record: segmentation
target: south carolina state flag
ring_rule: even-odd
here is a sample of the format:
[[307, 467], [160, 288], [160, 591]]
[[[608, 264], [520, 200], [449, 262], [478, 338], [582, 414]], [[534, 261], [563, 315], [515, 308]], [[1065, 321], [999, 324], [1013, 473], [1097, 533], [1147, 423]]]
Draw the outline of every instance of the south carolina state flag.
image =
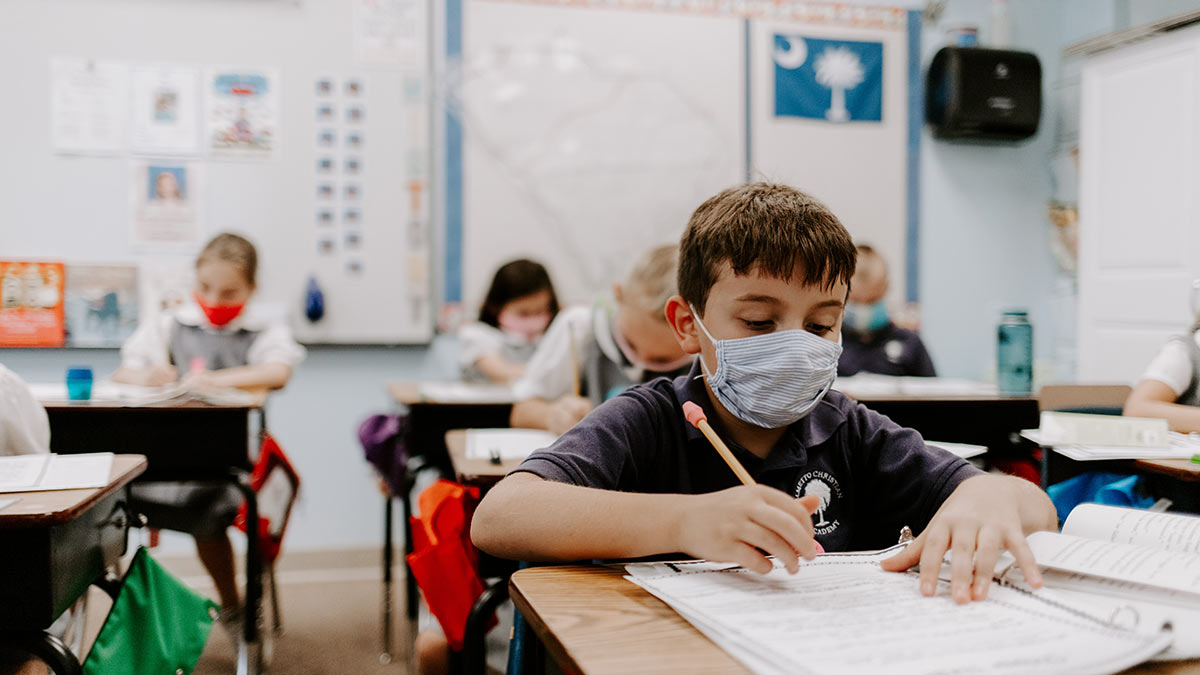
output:
[[791, 116], [826, 120], [832, 122], [877, 122], [882, 120], [882, 82], [883, 46], [881, 42], [829, 40], [790, 35], [775, 34], [773, 52], [775, 76], [775, 116]]

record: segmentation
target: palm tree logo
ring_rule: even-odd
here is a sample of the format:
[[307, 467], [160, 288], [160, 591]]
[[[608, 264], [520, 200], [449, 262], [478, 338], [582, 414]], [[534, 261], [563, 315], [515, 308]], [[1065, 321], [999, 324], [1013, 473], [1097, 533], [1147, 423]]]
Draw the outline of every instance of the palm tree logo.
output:
[[857, 54], [846, 46], [827, 47], [814, 63], [816, 82], [831, 90], [831, 104], [825, 115], [827, 120], [834, 122], [845, 122], [851, 119], [845, 104], [845, 91], [861, 84], [865, 78], [864, 68]]
[[830, 505], [832, 494], [830, 486], [823, 481], [815, 479], [805, 485], [804, 492], [804, 496], [814, 495], [820, 499], [815, 516], [816, 515], [819, 521], [815, 524], [818, 527], [830, 525], [824, 516], [824, 512]]

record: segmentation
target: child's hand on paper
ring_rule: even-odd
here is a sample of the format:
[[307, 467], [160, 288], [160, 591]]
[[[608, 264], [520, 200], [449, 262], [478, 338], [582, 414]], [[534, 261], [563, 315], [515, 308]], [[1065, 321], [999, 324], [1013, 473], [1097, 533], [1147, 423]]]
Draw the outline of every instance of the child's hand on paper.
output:
[[184, 388], [193, 391], [198, 391], [222, 388], [220, 373], [213, 371], [197, 371], [189, 373], [182, 378], [181, 384]]
[[585, 417], [592, 409], [591, 403], [588, 399], [572, 395], [566, 395], [556, 400], [551, 404], [547, 421], [547, 429], [553, 433], [560, 435], [564, 433]]
[[735, 487], [718, 492], [689, 497], [683, 516], [677, 527], [677, 550], [699, 558], [717, 562], [732, 562], [763, 575], [772, 569], [772, 564], [760, 550], [777, 558], [791, 574], [798, 570], [798, 555], [812, 561], [817, 552], [813, 535], [812, 513], [816, 510], [819, 498], [812, 496], [796, 499], [776, 488], [755, 485]]
[[1012, 553], [1030, 585], [1038, 589], [1042, 583], [1041, 574], [1025, 538], [1026, 534], [1041, 529], [1054, 529], [1056, 525], [1052, 503], [1041, 491], [1027, 481], [1009, 476], [981, 475], [965, 480], [945, 501], [922, 533], [905, 550], [882, 562], [882, 568], [888, 571], [904, 571], [920, 563], [920, 591], [927, 596], [934, 595], [943, 558], [951, 550], [951, 595], [958, 604], [985, 599], [999, 554], [1004, 548]]
[[160, 364], [148, 367], [143, 371], [142, 382], [138, 383], [147, 386], [163, 386], [174, 383], [178, 378], [178, 372], [174, 366], [167, 364]]

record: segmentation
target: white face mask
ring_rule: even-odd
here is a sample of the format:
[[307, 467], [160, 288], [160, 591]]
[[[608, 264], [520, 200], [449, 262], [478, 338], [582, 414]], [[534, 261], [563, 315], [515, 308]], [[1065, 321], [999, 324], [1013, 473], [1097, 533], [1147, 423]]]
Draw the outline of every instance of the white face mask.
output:
[[841, 345], [822, 338], [804, 330], [790, 330], [735, 339], [717, 340], [707, 331], [693, 306], [692, 312], [697, 324], [714, 346], [718, 365], [715, 373], [709, 374], [701, 358], [709, 386], [725, 408], [744, 422], [764, 428], [781, 428], [794, 423], [809, 414], [826, 394], [836, 377], [838, 361], [842, 351]]

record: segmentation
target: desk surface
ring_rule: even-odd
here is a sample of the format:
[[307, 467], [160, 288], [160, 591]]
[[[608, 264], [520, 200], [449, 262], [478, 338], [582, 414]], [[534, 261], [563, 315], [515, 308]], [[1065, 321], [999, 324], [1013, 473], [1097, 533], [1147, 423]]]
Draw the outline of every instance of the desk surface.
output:
[[457, 429], [446, 432], [445, 441], [450, 457], [452, 466], [459, 482], [469, 485], [488, 486], [495, 484], [521, 463], [523, 459], [514, 459], [504, 460], [499, 464], [494, 464], [489, 459], [468, 458], [466, 454], [466, 447], [467, 429]]
[[1135, 469], [1169, 476], [1182, 481], [1200, 482], [1200, 464], [1184, 459], [1140, 459], [1133, 461]]
[[18, 501], [0, 510], [0, 529], [57, 525], [72, 520], [95, 503], [130, 482], [145, 471], [147, 464], [145, 456], [119, 454], [114, 457], [109, 483], [105, 487], [97, 488], [11, 493], [0, 493], [0, 497], [8, 498], [17, 497]]
[[416, 405], [505, 406], [512, 406], [513, 400], [505, 388], [496, 385], [474, 384], [459, 382], [436, 382], [395, 381], [387, 383], [388, 394], [398, 403], [409, 406]]
[[[563, 566], [534, 568], [518, 571], [510, 578], [510, 594], [514, 603], [543, 642], [549, 655], [567, 671], [596, 675], [635, 673], [748, 673], [747, 669], [706, 638], [668, 606], [639, 587], [623, 579], [624, 571], [618, 567]], [[1182, 662], [1150, 663], [1125, 671], [1132, 673], [1200, 674], [1200, 659]]]
[[59, 399], [41, 400], [40, 403], [48, 410], [68, 410], [75, 409], [98, 410], [161, 409], [257, 409], [264, 405], [268, 396], [266, 391], [248, 392], [253, 395], [254, 400], [246, 403], [215, 403], [200, 399], [183, 397], [169, 400], [140, 404], [133, 404], [112, 400], [67, 401]]

